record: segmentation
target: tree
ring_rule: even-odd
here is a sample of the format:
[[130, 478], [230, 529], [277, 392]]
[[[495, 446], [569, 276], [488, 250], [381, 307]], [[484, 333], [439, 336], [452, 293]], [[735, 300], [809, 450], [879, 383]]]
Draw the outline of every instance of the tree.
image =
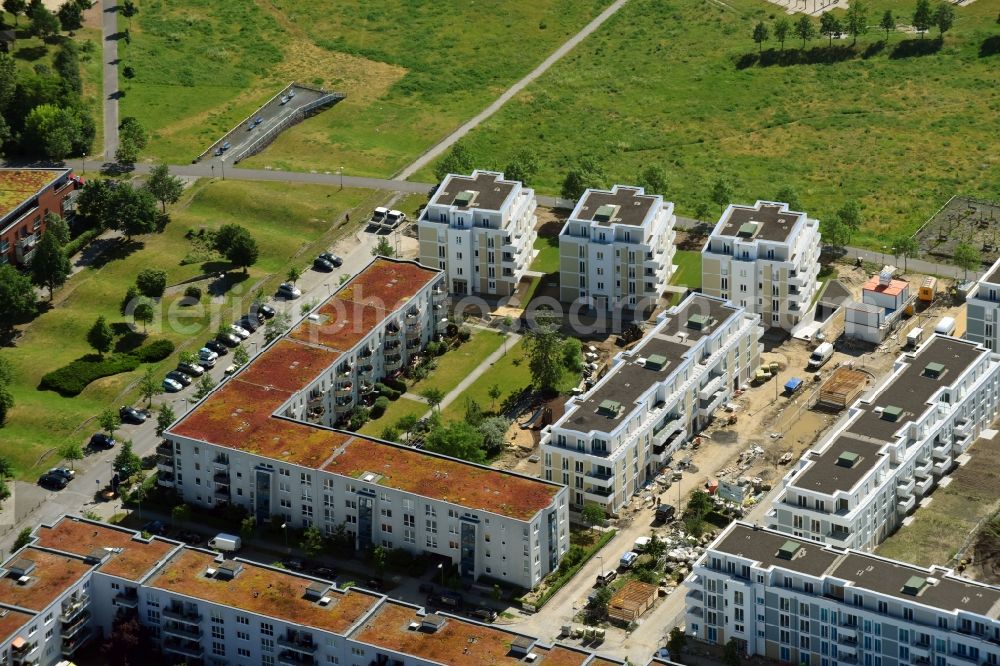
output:
[[419, 421], [418, 417], [413, 414], [406, 414], [399, 419], [396, 424], [396, 427], [403, 431], [407, 438], [408, 438], [411, 433], [414, 429]]
[[467, 397], [465, 399], [465, 410], [464, 421], [474, 427], [478, 427], [484, 418], [484, 414], [479, 402], [471, 398]]
[[145, 188], [161, 203], [162, 211], [165, 212], [167, 203], [172, 204], [178, 201], [183, 191], [183, 182], [178, 178], [169, 174], [169, 167], [165, 164], [160, 164], [153, 167], [145, 183]]
[[289, 283], [294, 284], [301, 278], [302, 273], [301, 269], [296, 266], [291, 266], [286, 274], [286, 278]]
[[120, 451], [116, 456], [113, 462], [113, 467], [119, 474], [120, 479], [124, 480], [129, 478], [141, 471], [141, 460], [138, 455], [134, 453], [133, 446], [131, 441], [126, 441], [122, 443]]
[[383, 428], [379, 436], [382, 440], [394, 442], [399, 442], [399, 430], [396, 426], [388, 425]]
[[15, 551], [19, 550], [30, 543], [32, 540], [31, 528], [26, 527], [20, 531], [13, 545], [12, 550]]
[[0, 425], [3, 425], [6, 421], [7, 416], [13, 408], [15, 404], [14, 397], [7, 384], [0, 384]]
[[605, 518], [605, 511], [597, 502], [585, 502], [581, 514], [584, 522], [588, 525], [592, 527], [603, 523]]
[[134, 164], [139, 154], [146, 146], [148, 141], [145, 130], [136, 118], [130, 116], [122, 119], [119, 128], [119, 146], [115, 153], [115, 160], [123, 164]]
[[140, 298], [132, 309], [132, 320], [136, 323], [142, 323], [142, 332], [146, 333], [146, 326], [153, 321], [156, 316], [156, 312], [153, 308], [153, 304], [149, 302], [149, 298]]
[[905, 234], [896, 237], [892, 242], [895, 249], [896, 256], [902, 256], [904, 259], [904, 271], [908, 270], [908, 259], [918, 257], [920, 250], [919, 243], [915, 237]]
[[533, 385], [540, 390], [547, 393], [552, 393], [556, 391], [563, 374], [564, 368], [562, 360], [562, 351], [563, 339], [555, 324], [549, 320], [539, 319], [534, 327], [528, 330], [524, 340]]
[[446, 156], [434, 166], [434, 173], [438, 181], [443, 181], [446, 176], [451, 173], [458, 174], [467, 174], [472, 171], [474, 162], [472, 157], [463, 144], [459, 143], [454, 145]]
[[103, 357], [104, 353], [110, 350], [114, 340], [114, 333], [102, 314], [95, 321], [86, 336], [88, 344], [97, 351], [99, 355]]
[[387, 564], [388, 556], [387, 550], [383, 546], [379, 545], [372, 549], [372, 563], [379, 576], [383, 574]]
[[67, 96], [78, 96], [82, 94], [82, 79], [80, 73], [79, 51], [74, 41], [66, 40], [61, 45], [53, 59], [53, 67], [59, 76], [62, 84], [63, 94]]
[[140, 379], [138, 387], [142, 397], [147, 400], [147, 408], [151, 408], [153, 398], [163, 393], [162, 385], [157, 376], [153, 367], [149, 366]]
[[249, 360], [249, 355], [245, 348], [241, 345], [234, 350], [233, 357], [234, 364], [238, 367], [241, 367], [246, 364]]
[[420, 396], [424, 397], [431, 409], [433, 410], [439, 407], [445, 396], [444, 392], [441, 389], [434, 387], [423, 390]]
[[88, 117], [84, 118], [79, 109], [71, 106], [61, 107], [54, 104], [44, 103], [32, 108], [25, 117], [21, 145], [29, 146], [42, 157], [57, 161], [86, 150], [93, 138], [93, 122]]
[[879, 28], [885, 32], [885, 39], [888, 40], [890, 33], [896, 31], [896, 22], [893, 13], [891, 9], [887, 9], [884, 13], [879, 24]]
[[137, 287], [133, 284], [128, 287], [124, 296], [120, 304], [119, 311], [123, 316], [129, 314], [133, 311], [141, 296]]
[[580, 373], [583, 369], [583, 361], [582, 344], [579, 339], [573, 338], [568, 338], [564, 340], [561, 351], [563, 364], [566, 370], [573, 373]]
[[860, 229], [862, 222], [860, 208], [856, 201], [850, 200], [845, 203], [836, 213], [837, 218], [846, 231], [846, 242], [849, 242], [851, 236]]
[[100, 646], [101, 662], [118, 666], [138, 666], [149, 663], [149, 646], [153, 640], [149, 630], [140, 623], [135, 615], [116, 617], [110, 632]]
[[758, 22], [753, 29], [753, 41], [759, 45], [759, 51], [762, 51], [763, 43], [769, 39], [769, 28], [762, 22]]
[[126, 184], [119, 184], [111, 189], [108, 204], [107, 216], [104, 221], [106, 227], [121, 231], [125, 236], [127, 240], [131, 240], [132, 236], [155, 232], [157, 228], [157, 212], [155, 207], [156, 201], [146, 189], [136, 188]]
[[661, 194], [665, 194], [668, 188], [667, 175], [665, 170], [660, 166], [653, 164], [648, 164], [642, 171], [639, 176], [638, 181], [647, 194], [656, 193]]
[[61, 27], [58, 17], [52, 12], [39, 3], [28, 10], [28, 14], [30, 21], [30, 33], [34, 36], [44, 39], [56, 34], [60, 31]]
[[491, 400], [491, 409], [495, 411], [496, 405], [496, 401], [499, 400], [502, 395], [502, 390], [499, 384], [494, 383], [489, 387], [488, 392], [488, 396]]
[[317, 556], [323, 550], [324, 544], [324, 538], [319, 528], [314, 525], [305, 529], [302, 535], [302, 540], [299, 545], [301, 549], [308, 557], [313, 558]]
[[781, 46], [782, 52], [784, 49], [785, 42], [792, 28], [790, 21], [786, 17], [782, 16], [775, 21], [774, 28], [774, 33], [775, 37], [779, 42]]
[[395, 253], [393, 247], [385, 237], [380, 237], [376, 245], [371, 250], [371, 254], [376, 257], [380, 256], [389, 257], [393, 257]]
[[982, 260], [980, 252], [977, 249], [966, 243], [961, 243], [954, 249], [953, 258], [954, 263], [965, 271], [965, 278], [967, 281], [969, 270], [976, 270], [981, 266]]
[[860, 35], [866, 34], [868, 30], [868, 13], [867, 6], [860, 0], [851, 0], [846, 15], [846, 23], [847, 31], [853, 38], [852, 45], [856, 44], [857, 38]]
[[12, 14], [15, 19], [15, 26], [18, 25], [18, 16], [27, 12], [27, 4], [26, 0], [3, 0], [2, 7], [3, 6], [4, 10]]
[[139, 12], [138, 7], [134, 4], [133, 0], [124, 0], [124, 1], [121, 7], [121, 12], [123, 16], [130, 19], [135, 16]]
[[522, 182], [527, 183], [534, 179], [539, 169], [538, 160], [536, 154], [528, 150], [520, 150], [512, 156], [504, 171], [505, 178]]
[[820, 33], [829, 37], [829, 44], [832, 48], [832, 38], [842, 32], [842, 27], [839, 19], [830, 12], [826, 12], [821, 16], [820, 23]]
[[607, 618], [607, 610], [614, 592], [611, 587], [606, 585], [600, 588], [588, 597], [588, 601], [586, 607], [586, 618], [589, 623], [597, 623]]
[[934, 24], [938, 27], [941, 39], [943, 39], [944, 33], [948, 31], [953, 25], [955, 17], [955, 13], [952, 5], [946, 1], [941, 1], [934, 10], [933, 19]]
[[712, 194], [712, 199], [714, 203], [724, 208], [732, 202], [733, 198], [733, 190], [731, 184], [725, 178], [719, 177], [713, 185]]
[[57, 17], [63, 29], [68, 30], [76, 30], [82, 27], [82, 11], [79, 5], [75, 1], [71, 0], [58, 7]]
[[912, 23], [914, 27], [919, 33], [922, 39], [926, 31], [932, 26], [933, 16], [929, 0], [917, 0], [914, 12], [912, 18]]
[[8, 331], [19, 321], [34, 314], [36, 310], [36, 298], [34, 288], [29, 277], [21, 273], [9, 264], [0, 265], [0, 329]]
[[176, 416], [172, 407], [168, 402], [160, 405], [157, 416], [156, 435], [161, 436], [170, 425], [176, 420]]
[[510, 423], [506, 418], [499, 416], [491, 416], [483, 419], [478, 425], [478, 429], [483, 439], [482, 448], [490, 455], [496, 455], [502, 450]]
[[722, 658], [722, 663], [727, 666], [741, 666], [742, 662], [739, 649], [735, 638], [730, 638], [725, 645]]
[[815, 27], [809, 16], [804, 14], [796, 22], [794, 26], [794, 32], [796, 36], [802, 40], [802, 48], [804, 49], [806, 45], [806, 42], [814, 38], [816, 34]]
[[775, 197], [776, 201], [787, 203], [790, 210], [797, 211], [802, 211], [802, 205], [794, 188], [788, 184], [779, 189]]
[[279, 338], [287, 332], [291, 325], [291, 316], [285, 312], [280, 312], [266, 322], [264, 334], [266, 343], [269, 343]]
[[68, 223], [60, 216], [54, 213], [50, 212], [45, 215], [45, 230], [52, 232], [61, 246], [63, 246], [70, 241], [71, 235]]
[[195, 398], [200, 400], [206, 396], [215, 388], [216, 384], [215, 380], [210, 376], [212, 375], [206, 373], [202, 375], [198, 382], [194, 395]]
[[173, 507], [171, 511], [171, 516], [172, 526], [176, 523], [183, 523], [189, 521], [192, 515], [192, 510], [190, 505], [186, 504], [180, 504]]
[[97, 180], [90, 180], [84, 185], [77, 198], [77, 218], [91, 228], [109, 228], [107, 222], [111, 201], [111, 189], [119, 185], [113, 181]]
[[162, 296], [165, 290], [167, 283], [167, 275], [166, 271], [159, 269], [147, 268], [139, 272], [136, 278], [136, 285], [141, 293], [146, 296], [152, 298], [157, 298]]
[[678, 660], [687, 643], [687, 636], [682, 628], [675, 626], [669, 632], [667, 643], [667, 647], [673, 660]]
[[242, 520], [240, 526], [240, 534], [245, 539], [249, 539], [254, 536], [256, 529], [256, 517], [251, 515]]
[[434, 428], [427, 436], [425, 442], [425, 449], [440, 454], [476, 463], [483, 463], [487, 459], [481, 446], [483, 439], [478, 430], [463, 421], [453, 421], [447, 425]]
[[71, 441], [63, 446], [60, 452], [62, 458], [70, 462], [71, 468], [75, 469], [75, 462], [84, 458], [84, 452], [79, 442]]
[[9, 459], [5, 457], [0, 456], [0, 478], [11, 478], [15, 476], [14, 468]]
[[239, 225], [229, 224], [222, 227], [216, 235], [215, 240], [215, 249], [227, 259], [235, 267], [244, 269], [244, 273], [248, 273], [248, 267], [256, 262], [259, 255], [259, 249], [256, 242], [247, 230]]
[[30, 265], [31, 278], [34, 284], [48, 289], [51, 302], [54, 296], [54, 289], [64, 284], [70, 273], [70, 265], [64, 250], [55, 234], [47, 229], [42, 235], [41, 239], [35, 249]]
[[587, 189], [604, 187], [607, 176], [601, 164], [591, 156], [582, 156], [574, 168], [567, 173], [561, 188], [561, 197], [569, 199], [579, 199]]

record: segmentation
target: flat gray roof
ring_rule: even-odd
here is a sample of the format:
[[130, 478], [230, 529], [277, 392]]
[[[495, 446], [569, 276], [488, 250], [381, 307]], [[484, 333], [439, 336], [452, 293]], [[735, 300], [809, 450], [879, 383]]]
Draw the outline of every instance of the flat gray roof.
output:
[[[635, 401], [656, 383], [663, 380], [676, 370], [684, 356], [698, 339], [716, 330], [738, 311], [720, 300], [693, 294], [682, 303], [677, 315], [669, 317], [662, 329], [654, 329], [638, 346], [623, 357], [621, 362], [611, 370], [608, 376], [579, 402], [575, 411], [559, 425], [566, 428], [586, 433], [592, 431], [609, 432], [618, 426], [635, 408]], [[699, 315], [707, 316], [710, 323], [704, 328], [690, 328], [690, 319]], [[622, 406], [614, 415], [600, 407], [609, 400]], [[655, 356], [663, 357], [663, 362], [655, 366], [637, 361], [641, 358], [650, 359]]]
[[[462, 209], [477, 209], [495, 211], [499, 211], [502, 206], [515, 187], [516, 182], [501, 179], [500, 175], [490, 172], [479, 172], [472, 176], [465, 176], [450, 174], [435, 193], [431, 205], [455, 206]], [[462, 200], [463, 193], [474, 193], [470, 201]]]
[[[927, 402], [939, 388], [948, 386], [983, 354], [990, 353], [970, 341], [935, 335], [912, 357], [904, 355], [905, 367], [868, 402], [860, 405], [861, 411], [825, 450], [818, 454], [809, 454], [812, 465], [792, 480], [790, 485], [831, 495], [838, 491], [848, 491], [874, 466], [879, 458], [875, 451], [894, 439], [894, 434], [927, 409]], [[842, 453], [856, 453], [862, 457], [851, 467], [846, 467], [838, 462]], [[929, 363], [940, 363], [946, 370], [936, 375], [924, 373]], [[893, 412], [896, 406], [901, 410], [895, 421], [885, 417], [885, 411]]]
[[[819, 577], [829, 570], [840, 555], [836, 552], [826, 549], [823, 544], [793, 537], [770, 530], [758, 529], [744, 523], [737, 523], [735, 528], [720, 542], [713, 547], [717, 550], [753, 560], [763, 567], [777, 566]], [[791, 559], [785, 559], [779, 555], [779, 551], [787, 542], [794, 542], [799, 548]]]
[[595, 221], [602, 226], [617, 224], [632, 226], [641, 226], [657, 200], [657, 196], [640, 194], [640, 188], [623, 186], [615, 186], [612, 191], [588, 190], [578, 203], [569, 219]]
[[997, 260], [994, 264], [992, 268], [989, 272], [983, 279], [984, 282], [995, 284], [1000, 284], [1000, 260]]
[[721, 224], [716, 233], [720, 235], [736, 237], [740, 235], [741, 227], [755, 222], [757, 226], [756, 232], [752, 236], [746, 236], [747, 240], [756, 239], [779, 242], [786, 241], [801, 214], [782, 210], [785, 204], [771, 204], [759, 202], [754, 206], [733, 206], [729, 211], [729, 215], [721, 220]]

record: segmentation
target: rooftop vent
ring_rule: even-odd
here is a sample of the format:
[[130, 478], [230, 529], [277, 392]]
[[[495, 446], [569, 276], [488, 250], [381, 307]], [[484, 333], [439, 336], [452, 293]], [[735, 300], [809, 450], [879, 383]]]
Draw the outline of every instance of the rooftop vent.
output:
[[611, 400], [603, 400], [598, 407], [598, 413], [610, 417], [616, 417], [619, 413], [621, 409], [621, 403]]
[[320, 599], [329, 591], [330, 587], [328, 584], [317, 581], [312, 583], [306, 588], [305, 595], [308, 599], [316, 600]]
[[600, 205], [595, 213], [594, 220], [600, 223], [609, 223], [614, 219], [619, 207], [611, 204]]
[[753, 238], [758, 232], [760, 228], [760, 224], [756, 222], [752, 221], [741, 225], [738, 230], [738, 236], [748, 238]]
[[109, 556], [109, 551], [104, 548], [94, 548], [89, 552], [85, 558], [85, 561], [89, 564], [94, 564], [103, 562]]
[[935, 379], [939, 377], [944, 371], [945, 367], [942, 363], [932, 362], [926, 365], [924, 369], [924, 375], [930, 378]]
[[928, 583], [927, 579], [915, 575], [909, 577], [902, 587], [902, 593], [913, 596], [916, 596], [920, 594]]
[[789, 560], [793, 559], [799, 552], [802, 548], [801, 544], [795, 541], [790, 540], [786, 540], [778, 550], [778, 557], [782, 559]]
[[695, 330], [702, 330], [708, 327], [711, 323], [711, 319], [708, 315], [698, 314], [694, 314], [689, 316], [687, 323], [688, 327]]
[[26, 576], [32, 573], [36, 567], [36, 563], [32, 560], [25, 558], [17, 558], [8, 568], [8, 570], [11, 575], [18, 578]]
[[845, 451], [838, 456], [836, 463], [839, 466], [847, 468], [852, 468], [861, 460], [861, 456], [855, 452]]
[[654, 354], [647, 358], [644, 364], [646, 368], [659, 371], [663, 369], [667, 363], [667, 359], [665, 356], [658, 354]]
[[903, 408], [893, 405], [888, 405], [883, 410], [881, 417], [884, 420], [894, 422], [898, 421], [903, 412]]
[[226, 562], [218, 566], [216, 571], [215, 578], [222, 580], [231, 580], [237, 577], [243, 568], [243, 564], [233, 561], [226, 561]]
[[477, 191], [465, 190], [457, 194], [454, 200], [454, 205], [467, 207], [476, 199]]
[[411, 631], [415, 631], [419, 629], [421, 625], [419, 622], [413, 621], [408, 624], [407, 628]]
[[530, 653], [531, 648], [535, 646], [535, 639], [525, 636], [519, 636], [513, 640], [511, 644], [511, 652], [517, 654], [523, 655], [525, 656]]
[[444, 626], [446, 622], [446, 618], [440, 615], [431, 613], [426, 615], [422, 618], [421, 627], [425, 630], [431, 632], [436, 632]]

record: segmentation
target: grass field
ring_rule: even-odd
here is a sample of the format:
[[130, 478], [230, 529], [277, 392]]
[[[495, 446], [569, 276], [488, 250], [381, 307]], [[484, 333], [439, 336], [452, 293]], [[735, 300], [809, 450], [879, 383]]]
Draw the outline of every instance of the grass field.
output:
[[530, 266], [530, 270], [545, 273], [558, 273], [559, 269], [559, 240], [558, 236], [552, 237], [546, 237], [538, 236], [534, 243], [534, 248], [538, 253]]
[[938, 487], [931, 495], [930, 504], [916, 510], [912, 524], [901, 528], [878, 547], [876, 551], [879, 555], [927, 566], [934, 565], [947, 565], [980, 520], [992, 514], [997, 508], [998, 500], [995, 489], [1000, 481], [1000, 437], [990, 441], [981, 439], [970, 449], [971, 461], [951, 473], [951, 483], [946, 487]]
[[368, 421], [358, 432], [371, 436], [379, 436], [386, 427], [393, 426], [404, 416], [411, 414], [420, 418], [428, 411], [429, 407], [426, 403], [401, 397], [395, 401], [391, 402], [385, 413], [378, 419]]
[[488, 356], [501, 347], [503, 338], [495, 332], [475, 329], [470, 339], [459, 347], [437, 358], [437, 367], [425, 379], [410, 386], [409, 391], [418, 395], [431, 388], [439, 389], [446, 394], [457, 386], [472, 370], [480, 365]]
[[[186, 316], [176, 325], [165, 325], [161, 315], [150, 327], [150, 338], [165, 337], [174, 341], [180, 350], [197, 347], [223, 321], [230, 321], [233, 306], [247, 307], [253, 289], [260, 285], [271, 292], [294, 256], [301, 250], [313, 251], [344, 231], [342, 227], [331, 229], [328, 220], [337, 218], [347, 208], [370, 205], [374, 192], [351, 190], [338, 192], [319, 186], [260, 183], [198, 181], [172, 211], [172, 221], [163, 234], [136, 238], [141, 247], [122, 258], [76, 273], [56, 295], [56, 306], [27, 325], [15, 348], [0, 348], [0, 353], [13, 363], [16, 381], [11, 387], [17, 404], [0, 433], [0, 454], [11, 458], [20, 476], [27, 477], [41, 466], [43, 457], [70, 439], [84, 440], [95, 427], [83, 424], [105, 408], [122, 404], [145, 368], [96, 381], [75, 398], [63, 398], [52, 392], [35, 390], [41, 375], [89, 352], [84, 333], [100, 314], [115, 322], [124, 321], [117, 308], [126, 288], [141, 269], [154, 265], [168, 271], [168, 284], [175, 284], [201, 274], [226, 268], [222, 262], [179, 264], [191, 247], [184, 234], [190, 229], [215, 228], [227, 222], [237, 222], [249, 228], [260, 246], [260, 260], [250, 269], [248, 278], [236, 284], [221, 303], [191, 308], [176, 307], [183, 289], [171, 290], [164, 296], [160, 314], [185, 310]], [[176, 362], [176, 356], [160, 364], [163, 371]]]
[[135, 115], [155, 133], [148, 153], [173, 162], [188, 162], [223, 132], [292, 80], [348, 93], [345, 101], [283, 134], [270, 149], [245, 164], [335, 171], [340, 167], [357, 176], [393, 174], [473, 114], [538, 63], [601, 10], [606, 0], [540, 0], [493, 4], [344, 0], [335, 6], [289, 0], [238, 2], [144, 0], [132, 28], [132, 42], [120, 56], [136, 68], [136, 79], [124, 83], [123, 115]]
[[701, 253], [696, 251], [684, 250], [677, 250], [674, 257], [673, 261], [677, 268], [670, 281], [674, 285], [686, 286], [691, 289], [700, 289], [702, 277], [701, 270]]
[[[833, 63], [737, 67], [740, 57], [758, 52], [750, 34], [758, 19], [769, 23], [783, 11], [761, 0], [734, 0], [725, 2], [632, 0], [592, 36], [462, 141], [482, 165], [504, 164], [511, 154], [527, 148], [537, 156], [541, 170], [533, 186], [542, 192], [557, 192], [567, 171], [582, 154], [595, 157], [608, 174], [607, 184], [634, 181], [647, 164], [663, 166], [668, 178], [667, 197], [677, 202], [678, 214], [692, 215], [699, 204], [710, 202], [713, 185], [721, 175], [731, 182], [737, 202], [773, 197], [782, 185], [794, 186], [805, 209], [822, 220], [831, 216], [848, 198], [860, 200], [865, 223], [854, 244], [880, 246], [883, 237], [904, 230], [912, 232], [955, 193], [996, 198], [1000, 172], [995, 121], [1000, 105], [997, 65], [1000, 54], [981, 48], [1000, 36], [995, 3], [979, 2], [955, 9], [957, 18], [938, 53], [901, 58], [895, 46], [913, 35], [893, 34], [883, 49], [879, 43], [885, 35], [876, 29], [858, 40], [858, 54], [870, 49], [870, 56]], [[913, 3], [872, 0], [868, 23], [875, 25], [885, 9], [892, 7], [900, 24], [908, 22]], [[799, 41], [790, 38], [785, 49], [798, 49]], [[428, 179], [432, 170], [426, 168], [414, 179]], [[810, 47], [827, 44], [817, 38]], [[779, 48], [773, 40], [764, 47]]]

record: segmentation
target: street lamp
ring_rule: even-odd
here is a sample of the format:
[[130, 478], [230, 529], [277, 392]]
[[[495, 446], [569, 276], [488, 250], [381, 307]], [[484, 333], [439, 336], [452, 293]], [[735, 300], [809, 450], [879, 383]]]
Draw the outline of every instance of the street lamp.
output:
[[338, 168], [338, 172], [340, 177], [340, 190], [343, 190], [344, 185], [343, 184], [343, 175], [344, 167], [342, 166]]
[[281, 526], [281, 527], [284, 532], [285, 546], [286, 550], [288, 550], [288, 543], [287, 522], [283, 522]]
[[82, 152], [83, 166], [83, 175], [87, 174], [86, 173], [86, 156], [87, 156], [86, 152]]
[[439, 562], [437, 566], [438, 569], [441, 573], [441, 584], [443, 588], [445, 585], [445, 579], [444, 574], [443, 563]]
[[220, 160], [222, 175], [222, 180], [225, 180], [225, 173], [224, 169], [225, 159], [223, 156]]
[[600, 575], [603, 579], [604, 573], [603, 555], [598, 555], [596, 556], [600, 561], [600, 569], [601, 567]]
[[211, 168], [212, 177], [214, 180], [214, 164], [210, 164]]

